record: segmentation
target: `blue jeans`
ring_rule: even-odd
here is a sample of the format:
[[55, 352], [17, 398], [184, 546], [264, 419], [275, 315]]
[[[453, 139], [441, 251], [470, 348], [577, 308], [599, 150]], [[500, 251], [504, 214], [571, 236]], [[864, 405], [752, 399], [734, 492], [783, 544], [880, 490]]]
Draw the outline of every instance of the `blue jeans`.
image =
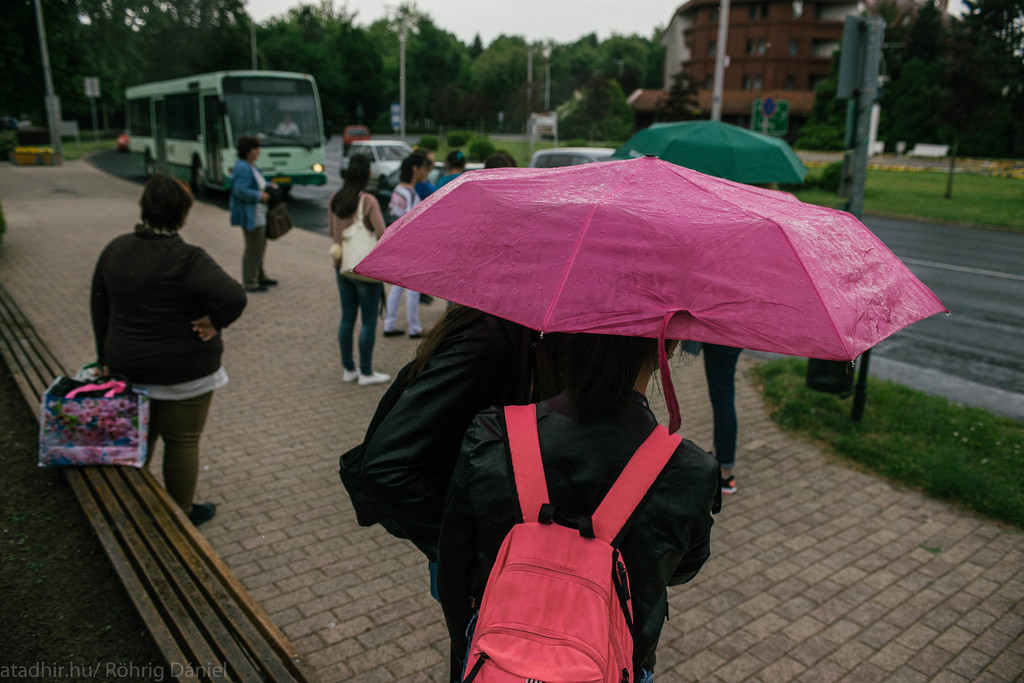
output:
[[338, 334], [342, 366], [349, 371], [355, 370], [353, 354], [353, 337], [357, 313], [361, 316], [361, 324], [358, 341], [359, 355], [359, 372], [364, 375], [372, 375], [372, 356], [376, 333], [376, 324], [383, 288], [382, 283], [361, 281], [336, 273], [336, 277], [341, 303], [341, 319]]
[[713, 411], [713, 423], [714, 455], [722, 468], [731, 468], [735, 466], [735, 459], [738, 425], [735, 403], [735, 389], [734, 382], [736, 365], [742, 349], [706, 343], [701, 344], [708, 387], [709, 396]]

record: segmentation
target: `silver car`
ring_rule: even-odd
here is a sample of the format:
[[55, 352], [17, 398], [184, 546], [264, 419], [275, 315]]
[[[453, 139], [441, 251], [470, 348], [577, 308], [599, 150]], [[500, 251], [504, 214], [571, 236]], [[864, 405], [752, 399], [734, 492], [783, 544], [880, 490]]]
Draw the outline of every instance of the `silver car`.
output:
[[342, 158], [341, 163], [342, 175], [347, 168], [349, 159], [356, 154], [362, 154], [370, 158], [370, 175], [367, 190], [371, 191], [375, 190], [381, 180], [399, 169], [402, 160], [412, 153], [412, 149], [406, 142], [395, 140], [368, 140], [354, 142], [349, 149], [348, 155]]
[[565, 147], [540, 150], [534, 153], [528, 166], [532, 168], [549, 168], [575, 165], [608, 160], [616, 150], [612, 148], [594, 147]]

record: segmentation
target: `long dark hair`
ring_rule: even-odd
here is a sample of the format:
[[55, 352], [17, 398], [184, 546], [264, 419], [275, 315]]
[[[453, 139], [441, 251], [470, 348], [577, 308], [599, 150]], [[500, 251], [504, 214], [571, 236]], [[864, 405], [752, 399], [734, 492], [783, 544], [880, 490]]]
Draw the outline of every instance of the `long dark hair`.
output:
[[[557, 347], [531, 329], [518, 325], [519, 333], [518, 366], [504, 368], [510, 380], [507, 384], [513, 387], [513, 403], [522, 404], [539, 401], [557, 395], [563, 389], [556, 359]], [[478, 320], [486, 314], [480, 310], [457, 304], [453, 304], [427, 334], [419, 346], [406, 381], [412, 382], [444, 343], [456, 334]]]
[[572, 416], [581, 423], [590, 423], [613, 412], [627, 401], [641, 372], [657, 364], [658, 340], [650, 338], [581, 333], [557, 335], [558, 356], [561, 361], [562, 376], [569, 399]]
[[331, 201], [330, 210], [340, 218], [348, 218], [356, 212], [361, 191], [366, 187], [369, 179], [370, 160], [365, 154], [353, 154], [350, 159], [348, 166], [343, 175], [343, 186], [334, 196]]

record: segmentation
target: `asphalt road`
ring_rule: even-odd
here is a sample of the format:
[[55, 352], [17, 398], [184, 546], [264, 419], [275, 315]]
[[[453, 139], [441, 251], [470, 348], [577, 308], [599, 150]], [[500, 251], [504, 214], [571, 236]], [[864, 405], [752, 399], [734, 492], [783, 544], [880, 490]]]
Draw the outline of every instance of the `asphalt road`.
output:
[[[867, 216], [863, 222], [940, 298], [952, 314], [934, 316], [910, 326], [876, 346], [870, 355], [869, 372], [871, 376], [897, 381], [910, 387], [1024, 421], [1024, 235], [1017, 232], [951, 226], [921, 221]], [[342, 185], [339, 173], [341, 153], [340, 138], [334, 137], [328, 147], [326, 163], [329, 183], [322, 187], [293, 187], [289, 210], [295, 226], [327, 234], [327, 206], [330, 195]], [[126, 155], [111, 151], [90, 156], [88, 161], [103, 170], [123, 178], [144, 181], [131, 166]], [[216, 194], [199, 200], [227, 207], [227, 196]]]
[[1018, 419], [1024, 419], [1024, 236], [1018, 232], [970, 228], [871, 216], [863, 221], [944, 303], [952, 315], [937, 315], [910, 326], [876, 346], [871, 359], [872, 374], [896, 380], [906, 385]]

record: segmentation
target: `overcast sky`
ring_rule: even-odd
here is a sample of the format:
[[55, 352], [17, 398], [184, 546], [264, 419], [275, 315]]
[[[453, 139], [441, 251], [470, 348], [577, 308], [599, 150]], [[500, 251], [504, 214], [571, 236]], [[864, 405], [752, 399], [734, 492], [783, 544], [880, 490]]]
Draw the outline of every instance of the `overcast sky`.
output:
[[[418, 0], [416, 7], [431, 17], [435, 26], [454, 35], [468, 45], [478, 33], [485, 46], [501, 34], [525, 36], [530, 42], [550, 39], [558, 43], [568, 43], [590, 33], [596, 33], [601, 40], [613, 34], [650, 37], [655, 27], [665, 28], [674, 10], [683, 3], [661, 0]], [[385, 2], [378, 0], [333, 0], [335, 9], [345, 6], [357, 12], [356, 23], [365, 27], [399, 5], [399, 1]], [[247, 0], [244, 6], [257, 23], [264, 23], [267, 19], [284, 14], [290, 8], [305, 4], [318, 4], [320, 0]]]

